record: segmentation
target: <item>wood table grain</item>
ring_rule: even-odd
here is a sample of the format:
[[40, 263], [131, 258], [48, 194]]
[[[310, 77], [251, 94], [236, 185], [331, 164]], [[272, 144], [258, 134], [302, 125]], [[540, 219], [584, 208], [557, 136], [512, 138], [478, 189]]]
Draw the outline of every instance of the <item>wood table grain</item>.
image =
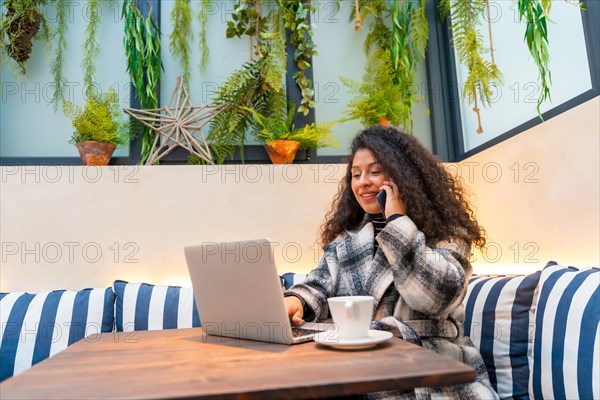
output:
[[395, 338], [367, 350], [336, 350], [311, 342], [292, 346], [209, 336], [197, 328], [93, 335], [69, 347], [62, 352], [34, 366], [29, 370], [0, 384], [0, 399], [214, 399], [258, 399], [273, 398], [284, 399], [317, 398], [428, 386], [434, 387], [475, 381], [475, 371], [466, 365]]

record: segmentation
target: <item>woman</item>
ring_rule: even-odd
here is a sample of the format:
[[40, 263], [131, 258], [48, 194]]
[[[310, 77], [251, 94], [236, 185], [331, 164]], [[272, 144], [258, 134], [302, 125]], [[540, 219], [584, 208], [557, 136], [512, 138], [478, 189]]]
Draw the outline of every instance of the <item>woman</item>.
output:
[[[308, 276], [305, 282], [294, 286], [284, 294], [288, 314], [295, 323], [321, 320], [328, 317], [327, 297], [352, 295], [372, 295], [375, 299], [372, 328], [389, 330], [399, 337], [470, 365], [476, 370], [477, 378], [474, 383], [435, 388], [418, 388], [410, 392], [390, 392], [369, 394], [373, 398], [451, 398], [456, 399], [475, 398], [498, 399], [491, 385], [481, 356], [468, 337], [463, 336], [464, 309], [462, 304], [471, 270], [469, 261], [471, 245], [481, 247], [485, 244], [484, 231], [477, 223], [464, 197], [462, 189], [436, 158], [414, 138], [391, 127], [376, 126], [360, 131], [351, 144], [351, 157], [346, 173], [321, 232], [324, 255], [318, 266]], [[375, 194], [382, 190], [386, 192], [385, 216], [382, 214]]]

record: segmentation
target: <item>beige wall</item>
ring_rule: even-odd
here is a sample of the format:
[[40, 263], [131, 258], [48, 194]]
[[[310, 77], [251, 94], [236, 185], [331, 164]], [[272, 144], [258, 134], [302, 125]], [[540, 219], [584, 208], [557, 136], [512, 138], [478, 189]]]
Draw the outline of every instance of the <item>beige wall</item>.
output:
[[595, 98], [529, 130], [473, 156], [459, 164], [448, 166], [463, 177], [472, 194], [471, 202], [475, 206], [480, 223], [487, 229], [489, 244], [483, 253], [474, 254], [476, 272], [511, 273], [523, 273], [536, 270], [551, 260], [564, 264], [576, 266], [598, 266], [600, 262], [600, 189], [600, 98]]
[[[5, 291], [109, 286], [116, 279], [154, 283], [187, 283], [187, 271], [182, 249], [184, 245], [268, 236], [276, 243], [275, 253], [279, 271], [308, 272], [318, 260], [318, 229], [343, 172], [342, 164], [277, 166], [261, 165], [208, 167], [190, 166], [84, 168], [80, 167], [0, 167], [0, 240], [2, 247], [0, 290]], [[481, 223], [487, 228], [490, 244], [485, 254], [475, 254], [476, 272], [522, 273], [538, 268], [550, 259], [574, 265], [599, 265], [599, 114], [600, 102], [597, 98], [460, 163], [447, 166], [462, 176], [468, 186]]]

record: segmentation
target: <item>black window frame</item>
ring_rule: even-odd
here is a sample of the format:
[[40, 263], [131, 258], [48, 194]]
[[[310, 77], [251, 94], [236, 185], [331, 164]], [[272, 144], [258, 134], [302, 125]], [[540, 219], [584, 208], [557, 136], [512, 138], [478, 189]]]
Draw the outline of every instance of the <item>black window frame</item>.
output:
[[[542, 114], [543, 121], [537, 116], [470, 150], [465, 151], [460, 113], [460, 96], [458, 87], [456, 66], [454, 52], [451, 46], [451, 31], [448, 24], [441, 24], [438, 17], [436, 22], [430, 20], [429, 50], [427, 60], [427, 74], [430, 87], [430, 104], [431, 114], [433, 150], [443, 161], [452, 162], [459, 162], [532, 128], [568, 110], [586, 102], [600, 95], [600, 1], [581, 0], [585, 7], [580, 11], [586, 44], [589, 71], [591, 76], [592, 88], [550, 109]], [[438, 0], [429, 0], [428, 5], [428, 16], [437, 15]], [[441, 98], [441, 101], [431, 101], [431, 98]], [[432, 87], [440, 92], [431, 92]]]

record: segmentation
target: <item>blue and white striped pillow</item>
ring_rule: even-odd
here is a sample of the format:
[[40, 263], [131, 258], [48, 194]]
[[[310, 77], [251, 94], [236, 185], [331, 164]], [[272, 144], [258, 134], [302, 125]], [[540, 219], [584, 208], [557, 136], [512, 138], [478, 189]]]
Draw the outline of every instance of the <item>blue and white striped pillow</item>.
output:
[[194, 300], [193, 289], [162, 285], [154, 285], [143, 283], [131, 283], [117, 279], [114, 283], [114, 290], [117, 296], [115, 313], [116, 317], [116, 331], [125, 331], [154, 330], [201, 327], [198, 310]]
[[114, 323], [114, 294], [111, 288], [104, 289], [86, 289], [79, 291], [71, 291], [61, 290], [31, 294], [23, 292], [0, 293], [0, 381], [22, 372], [37, 363], [59, 352], [74, 343], [91, 334], [112, 331]]
[[283, 279], [283, 283], [284, 289], [288, 289], [292, 286], [296, 284], [302, 283], [306, 280], [307, 274], [306, 274], [285, 273], [280, 277]]
[[553, 261], [542, 271], [535, 323], [535, 333], [532, 363], [530, 396], [535, 399], [600, 399], [600, 268], [592, 268], [581, 270], [557, 265]]
[[491, 382], [501, 398], [528, 399], [529, 373], [528, 354], [531, 354], [535, 306], [532, 307], [540, 275], [539, 271], [530, 275], [511, 277], [487, 277], [475, 276], [470, 279], [467, 294], [463, 302], [465, 306], [465, 335], [469, 336], [481, 353], [487, 368]]

